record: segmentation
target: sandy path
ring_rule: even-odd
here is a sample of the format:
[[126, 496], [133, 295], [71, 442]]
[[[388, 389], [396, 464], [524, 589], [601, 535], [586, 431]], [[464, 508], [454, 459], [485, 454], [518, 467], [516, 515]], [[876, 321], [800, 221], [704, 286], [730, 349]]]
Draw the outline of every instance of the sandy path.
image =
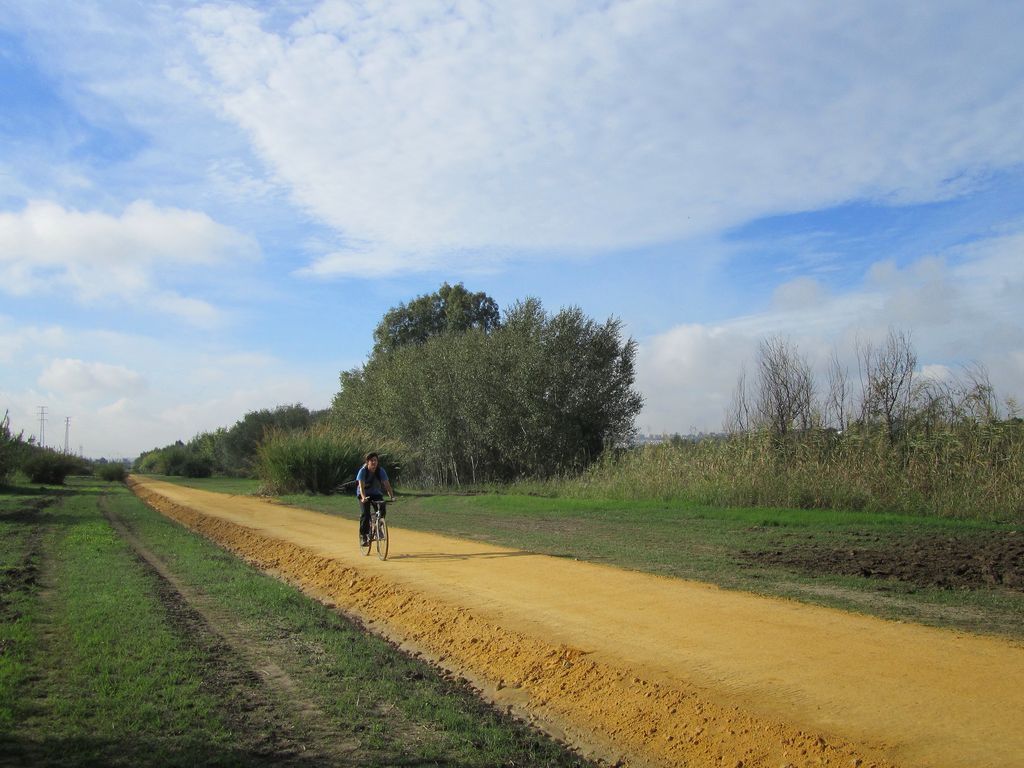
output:
[[[597, 755], [634, 764], [741, 766], [1014, 766], [1024, 766], [1024, 646], [1007, 641], [891, 622], [586, 563], [531, 554], [441, 536], [394, 529], [391, 559], [362, 558], [354, 544], [355, 522], [242, 497], [225, 496], [147, 480], [136, 480], [135, 491], [155, 507], [371, 622], [382, 631], [471, 678], [498, 702], [509, 704]], [[389, 518], [400, 524], [400, 505]]]

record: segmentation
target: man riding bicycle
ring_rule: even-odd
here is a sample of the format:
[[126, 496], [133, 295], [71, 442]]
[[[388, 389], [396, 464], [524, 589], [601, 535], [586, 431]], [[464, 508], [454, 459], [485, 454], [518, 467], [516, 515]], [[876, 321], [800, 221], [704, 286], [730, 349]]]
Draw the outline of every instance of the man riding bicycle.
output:
[[[394, 494], [387, 473], [380, 464], [379, 456], [375, 451], [366, 455], [364, 464], [358, 471], [356, 476], [357, 486], [357, 495], [361, 508], [359, 528], [360, 546], [366, 545], [370, 530], [371, 501], [383, 502], [385, 490], [390, 500], [394, 501]], [[385, 514], [385, 506], [381, 503], [380, 508], [382, 518]]]

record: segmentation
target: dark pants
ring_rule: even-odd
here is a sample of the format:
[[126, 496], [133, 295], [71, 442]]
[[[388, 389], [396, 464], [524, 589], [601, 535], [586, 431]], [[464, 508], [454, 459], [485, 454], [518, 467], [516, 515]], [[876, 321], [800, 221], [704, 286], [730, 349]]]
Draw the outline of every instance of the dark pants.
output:
[[[370, 501], [364, 502], [360, 501], [361, 515], [360, 513], [359, 534], [361, 538], [369, 535], [370, 529], [370, 517], [372, 508]], [[384, 498], [382, 494], [370, 494], [369, 499], [380, 502], [382, 502]], [[386, 506], [381, 504], [381, 515], [384, 516], [386, 512]]]

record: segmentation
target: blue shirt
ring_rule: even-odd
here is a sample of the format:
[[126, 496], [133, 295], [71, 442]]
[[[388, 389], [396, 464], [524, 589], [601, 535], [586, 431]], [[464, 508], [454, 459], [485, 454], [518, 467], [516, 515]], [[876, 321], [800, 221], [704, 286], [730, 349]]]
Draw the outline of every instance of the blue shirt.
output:
[[367, 496], [371, 496], [375, 495], [379, 496], [383, 496], [383, 488], [382, 483], [389, 480], [387, 474], [383, 467], [379, 465], [375, 477], [370, 472], [364, 464], [359, 470], [356, 476], [356, 480], [363, 483], [364, 491]]

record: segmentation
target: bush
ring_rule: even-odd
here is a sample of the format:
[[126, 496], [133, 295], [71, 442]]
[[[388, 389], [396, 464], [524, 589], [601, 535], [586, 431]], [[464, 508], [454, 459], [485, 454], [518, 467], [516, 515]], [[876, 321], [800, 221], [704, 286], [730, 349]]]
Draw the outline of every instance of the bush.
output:
[[22, 464], [21, 468], [29, 478], [30, 482], [38, 484], [52, 484], [59, 485], [63, 484], [67, 476], [82, 469], [81, 463], [76, 458], [47, 449], [36, 449]]
[[213, 473], [213, 460], [209, 457], [192, 454], [186, 458], [184, 462], [180, 467], [180, 472], [183, 476], [191, 478], [204, 478], [211, 477]]
[[147, 473], [196, 478], [209, 477], [213, 474], [214, 460], [211, 456], [202, 454], [179, 442], [172, 445], [150, 451], [139, 457], [134, 464], [135, 471]]
[[97, 466], [94, 472], [100, 479], [110, 482], [123, 482], [127, 474], [123, 465], [119, 463], [110, 463]]
[[266, 490], [274, 494], [301, 492], [328, 494], [334, 492], [339, 485], [354, 478], [355, 473], [361, 465], [367, 452], [374, 450], [381, 454], [381, 463], [394, 481], [400, 453], [398, 446], [393, 443], [381, 445], [365, 434], [357, 431], [342, 432], [327, 425], [318, 425], [305, 430], [291, 431], [276, 430], [268, 433], [258, 452], [258, 472]]

